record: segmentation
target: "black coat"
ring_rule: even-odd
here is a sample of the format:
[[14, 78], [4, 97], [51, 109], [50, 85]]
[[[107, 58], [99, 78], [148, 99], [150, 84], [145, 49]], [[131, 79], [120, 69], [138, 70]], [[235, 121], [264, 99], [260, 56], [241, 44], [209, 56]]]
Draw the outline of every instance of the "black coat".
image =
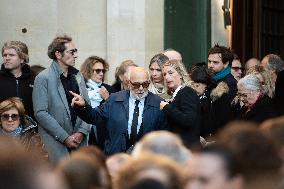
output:
[[[228, 91], [221, 91], [222, 95], [211, 102], [210, 116], [210, 120], [211, 124], [210, 128], [212, 128], [212, 134], [216, 133], [220, 129], [224, 127], [232, 118], [232, 110], [231, 105], [232, 101], [236, 95], [237, 91], [237, 82], [235, 78], [230, 74], [227, 75], [227, 76], [217, 82], [217, 86], [216, 89], [218, 90], [220, 89], [217, 89], [219, 85], [223, 82], [227, 85]], [[222, 88], [221, 86], [221, 90], [223, 90]], [[212, 93], [211, 96], [212, 98]]]
[[31, 72], [30, 67], [29, 65], [25, 64], [23, 65], [22, 70], [22, 74], [19, 78], [15, 78], [14, 75], [9, 72], [9, 70], [5, 69], [3, 63], [1, 68], [0, 75], [0, 91], [1, 89], [0, 96], [0, 102], [1, 102], [6, 99], [12, 97], [18, 97], [22, 99], [26, 112], [27, 115], [34, 118], [33, 108], [32, 95], [34, 81], [34, 77]]
[[275, 91], [274, 102], [279, 115], [284, 115], [284, 70], [280, 71], [277, 75], [277, 77], [275, 85]]
[[236, 117], [239, 120], [250, 121], [258, 123], [260, 123], [270, 118], [276, 117], [277, 116], [277, 112], [274, 106], [273, 102], [271, 98], [265, 95], [259, 99], [258, 100], [250, 111], [246, 112], [247, 110], [247, 108], [246, 107], [242, 107], [238, 113]]
[[163, 111], [166, 115], [170, 126], [170, 130], [179, 135], [182, 139], [186, 146], [190, 147], [194, 145], [199, 143], [200, 139], [200, 107], [199, 98], [194, 90], [189, 87], [184, 87], [177, 93], [174, 99], [171, 104], [167, 104], [163, 109]]
[[[104, 144], [106, 136], [105, 133], [105, 129], [104, 127], [105, 123], [103, 120], [101, 123], [97, 124], [96, 129], [96, 135], [93, 128], [91, 128], [91, 130], [89, 134], [89, 138], [88, 143], [90, 145], [96, 145], [102, 150], [104, 150]], [[103, 83], [102, 82], [101, 86], [105, 87], [109, 94], [114, 93], [113, 87], [107, 84]], [[101, 106], [105, 101], [104, 98], [100, 103]], [[87, 84], [86, 87], [88, 87]]]

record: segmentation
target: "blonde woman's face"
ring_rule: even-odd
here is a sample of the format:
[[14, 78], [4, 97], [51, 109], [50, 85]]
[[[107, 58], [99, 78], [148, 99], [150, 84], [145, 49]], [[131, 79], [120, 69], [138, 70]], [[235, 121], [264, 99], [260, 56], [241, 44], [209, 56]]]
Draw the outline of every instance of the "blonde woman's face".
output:
[[164, 66], [163, 71], [163, 73], [164, 79], [168, 88], [173, 91], [177, 89], [181, 84], [182, 86], [182, 77], [180, 75], [173, 67], [169, 66]]
[[1, 114], [1, 124], [4, 131], [8, 132], [12, 132], [16, 130], [20, 125], [20, 118], [18, 110], [15, 108], [11, 108], [10, 110], [6, 111]]
[[157, 65], [159, 64], [155, 62], [151, 64], [150, 69], [149, 67], [151, 80], [153, 83], [163, 83], [163, 74], [161, 69], [159, 65]]

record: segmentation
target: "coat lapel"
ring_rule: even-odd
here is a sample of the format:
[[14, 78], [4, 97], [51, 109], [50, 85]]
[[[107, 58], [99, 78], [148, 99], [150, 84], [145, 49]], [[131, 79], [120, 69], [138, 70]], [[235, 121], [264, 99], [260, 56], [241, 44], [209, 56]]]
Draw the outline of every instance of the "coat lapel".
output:
[[57, 81], [58, 85], [59, 86], [57, 86], [60, 97], [63, 103], [65, 108], [68, 113], [69, 118], [71, 119], [71, 117], [69, 107], [66, 96], [65, 91], [62, 84], [60, 77], [60, 76], [63, 72], [58, 64], [54, 61], [52, 64], [52, 68], [53, 68], [57, 76], [58, 82]]

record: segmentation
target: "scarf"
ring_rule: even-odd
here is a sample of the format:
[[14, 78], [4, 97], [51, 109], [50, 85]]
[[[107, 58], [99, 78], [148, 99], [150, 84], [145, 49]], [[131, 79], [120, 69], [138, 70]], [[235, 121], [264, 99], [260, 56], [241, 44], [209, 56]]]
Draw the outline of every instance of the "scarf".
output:
[[100, 102], [103, 100], [100, 94], [99, 95], [99, 91], [102, 89], [100, 87], [102, 83], [98, 83], [90, 79], [86, 82], [88, 94], [91, 104], [92, 107], [94, 108], [100, 105]]
[[214, 81], [218, 81], [222, 79], [227, 76], [227, 75], [231, 73], [231, 68], [232, 67], [228, 66], [222, 70], [212, 77], [212, 78]]
[[10, 132], [6, 132], [2, 127], [0, 132], [1, 134], [0, 135], [7, 136], [16, 137], [20, 136], [22, 130], [22, 126], [17, 127], [14, 131]]

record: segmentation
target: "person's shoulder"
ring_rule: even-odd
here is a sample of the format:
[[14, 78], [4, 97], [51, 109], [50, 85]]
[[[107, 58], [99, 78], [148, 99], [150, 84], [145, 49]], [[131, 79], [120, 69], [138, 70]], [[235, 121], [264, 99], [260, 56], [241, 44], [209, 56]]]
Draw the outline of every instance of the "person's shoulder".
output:
[[230, 86], [231, 85], [236, 85], [237, 84], [237, 80], [235, 79], [231, 73], [227, 75], [223, 80], [225, 82]]
[[118, 92], [112, 93], [110, 95], [108, 101], [126, 101], [124, 100], [128, 99], [129, 95], [129, 91], [125, 90], [123, 90]]
[[149, 91], [148, 92], [147, 98], [153, 99], [154, 101], [158, 101], [159, 102], [163, 100], [161, 97], [156, 94], [153, 93]]
[[195, 92], [190, 86], [186, 86], [182, 88], [181, 91], [192, 92], [196, 93]]
[[35, 79], [40, 78], [48, 78], [50, 74], [49, 75], [50, 69], [48, 68], [44, 70], [39, 73], [35, 78]]

